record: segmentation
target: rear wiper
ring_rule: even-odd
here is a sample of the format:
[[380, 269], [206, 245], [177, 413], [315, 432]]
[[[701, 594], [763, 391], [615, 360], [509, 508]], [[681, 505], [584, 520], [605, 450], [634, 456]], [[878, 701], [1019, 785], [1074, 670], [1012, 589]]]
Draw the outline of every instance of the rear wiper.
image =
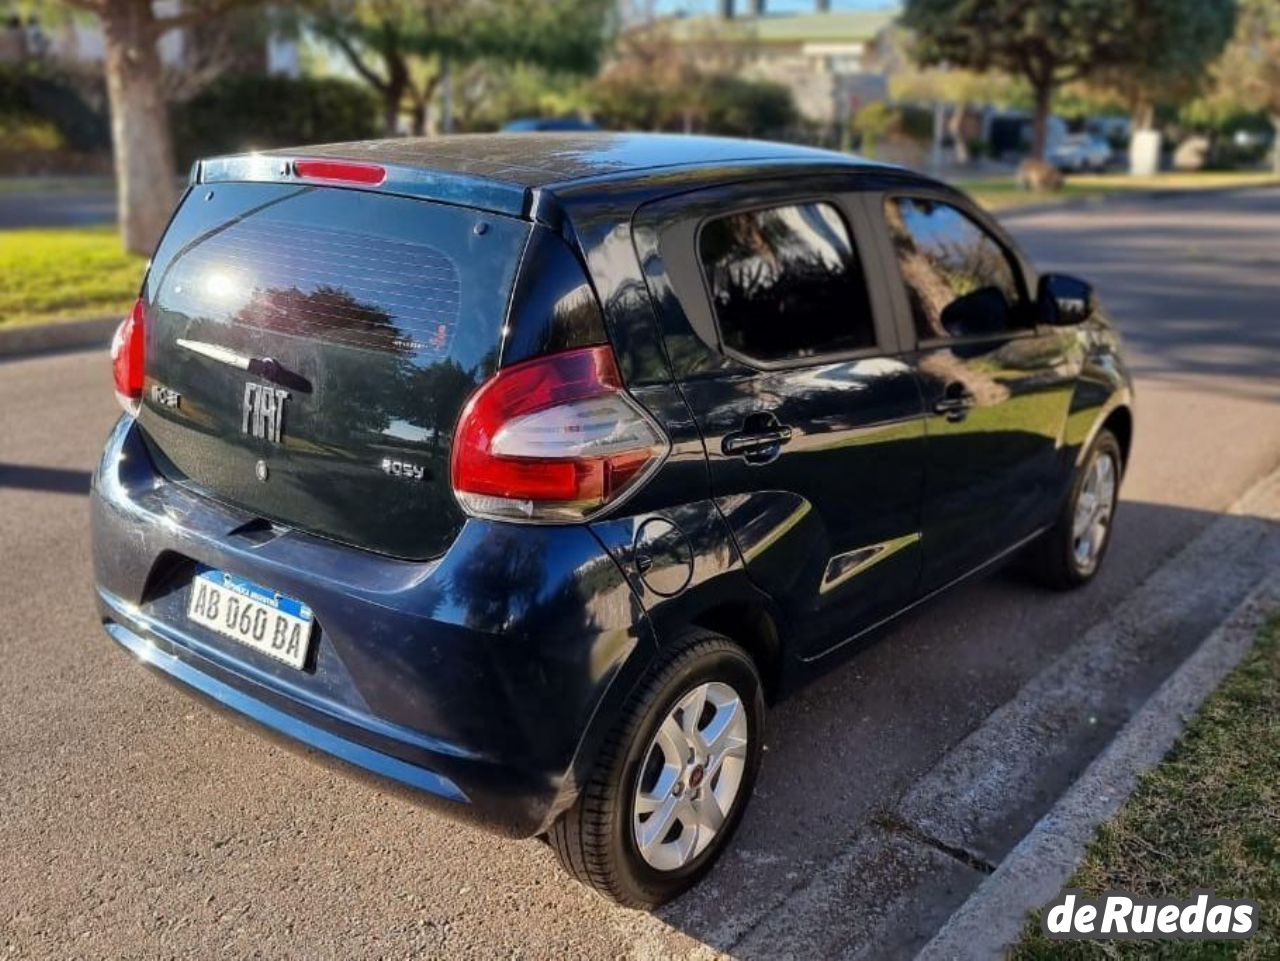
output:
[[311, 384], [306, 378], [286, 368], [273, 358], [262, 358], [243, 355], [216, 344], [179, 338], [175, 342], [179, 347], [221, 363], [244, 370], [250, 374], [279, 384], [303, 393], [311, 393]]

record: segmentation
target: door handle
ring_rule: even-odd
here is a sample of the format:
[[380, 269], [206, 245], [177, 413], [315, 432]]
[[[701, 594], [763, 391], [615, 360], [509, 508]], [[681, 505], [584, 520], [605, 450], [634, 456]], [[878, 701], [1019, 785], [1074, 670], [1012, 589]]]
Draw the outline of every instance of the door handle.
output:
[[952, 383], [945, 389], [943, 397], [936, 402], [933, 407], [934, 412], [945, 416], [949, 422], [959, 422], [966, 418], [969, 411], [976, 403], [975, 395], [968, 391], [962, 384]]
[[722, 441], [722, 452], [727, 456], [739, 456], [751, 464], [765, 464], [771, 462], [779, 456], [782, 447], [792, 439], [793, 431], [791, 427], [780, 423], [775, 415], [771, 414], [749, 416], [739, 431], [726, 435]]

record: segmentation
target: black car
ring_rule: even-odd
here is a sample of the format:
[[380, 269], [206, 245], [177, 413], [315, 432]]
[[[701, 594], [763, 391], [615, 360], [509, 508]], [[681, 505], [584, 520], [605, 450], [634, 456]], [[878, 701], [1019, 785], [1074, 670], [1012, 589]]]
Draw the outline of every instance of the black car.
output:
[[760, 769], [766, 707], [927, 597], [1019, 553], [1053, 587], [1072, 588], [1094, 578], [1105, 552], [1133, 432], [1130, 384], [1113, 330], [1084, 281], [1036, 273], [1001, 228], [958, 191], [903, 169], [796, 146], [685, 136], [537, 134], [345, 144], [199, 162], [113, 349], [116, 387], [127, 412], [111, 434], [93, 485], [92, 522], [98, 603], [106, 632], [150, 666], [260, 724], [501, 832], [547, 838], [571, 874], [626, 905], [658, 905], [707, 871], [737, 826]]

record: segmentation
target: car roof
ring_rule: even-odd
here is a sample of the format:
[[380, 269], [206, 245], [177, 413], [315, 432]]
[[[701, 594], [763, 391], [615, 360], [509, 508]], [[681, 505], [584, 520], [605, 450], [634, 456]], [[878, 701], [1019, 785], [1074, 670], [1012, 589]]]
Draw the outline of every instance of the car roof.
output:
[[854, 155], [791, 144], [714, 136], [591, 131], [477, 134], [427, 138], [402, 138], [329, 144], [210, 159], [199, 163], [193, 173], [194, 182], [241, 180], [293, 180], [291, 161], [314, 158], [376, 163], [388, 168], [383, 192], [396, 192], [482, 207], [499, 212], [530, 216], [541, 201], [537, 194], [584, 187], [596, 181], [643, 180], [660, 171], [667, 185], [678, 179], [668, 175], [681, 169], [697, 170], [701, 181], [713, 179], [718, 171], [741, 173], [783, 165], [819, 168], [895, 168]]

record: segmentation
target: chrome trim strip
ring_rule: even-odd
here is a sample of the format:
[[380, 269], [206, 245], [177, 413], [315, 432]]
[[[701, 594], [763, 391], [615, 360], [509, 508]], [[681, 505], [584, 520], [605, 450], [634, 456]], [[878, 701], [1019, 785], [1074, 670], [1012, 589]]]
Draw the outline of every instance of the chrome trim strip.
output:
[[921, 541], [921, 532], [913, 532], [886, 541], [861, 547], [854, 550], [833, 556], [828, 562], [820, 586], [820, 593], [826, 593], [840, 586], [856, 575], [863, 572], [905, 548]]
[[810, 663], [830, 654], [844, 646], [884, 626], [961, 583], [973, 578], [1011, 556], [1045, 532], [1049, 525], [1045, 525], [963, 574], [917, 598], [899, 610], [886, 616], [816, 654], [802, 657], [803, 662]]

